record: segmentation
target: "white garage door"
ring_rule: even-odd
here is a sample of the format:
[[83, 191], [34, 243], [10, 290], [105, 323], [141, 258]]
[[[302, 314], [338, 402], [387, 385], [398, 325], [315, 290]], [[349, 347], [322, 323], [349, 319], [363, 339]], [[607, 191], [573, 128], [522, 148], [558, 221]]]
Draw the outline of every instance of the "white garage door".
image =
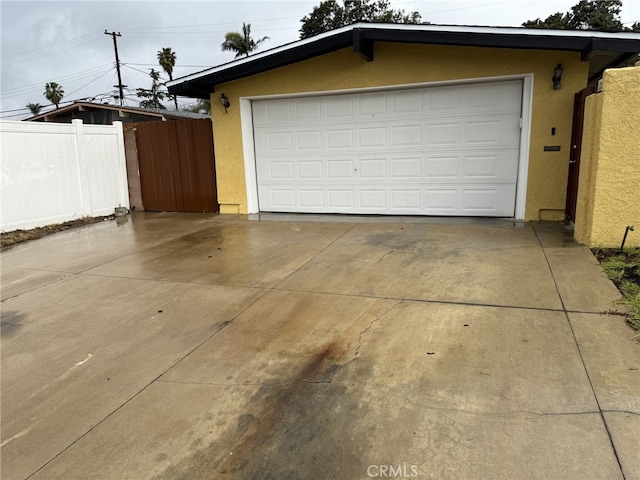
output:
[[486, 216], [514, 216], [519, 154], [522, 81], [491, 83], [260, 101], [253, 101], [253, 118], [259, 209], [265, 212], [301, 212]]

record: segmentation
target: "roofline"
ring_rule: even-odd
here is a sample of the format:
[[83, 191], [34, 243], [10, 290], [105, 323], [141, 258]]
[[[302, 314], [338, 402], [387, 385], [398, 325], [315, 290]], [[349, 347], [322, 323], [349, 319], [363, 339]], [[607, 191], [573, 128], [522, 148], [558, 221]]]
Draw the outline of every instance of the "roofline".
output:
[[167, 110], [166, 113], [153, 110], [148, 110], [141, 107], [122, 106], [110, 104], [105, 104], [81, 101], [77, 101], [68, 105], [33, 116], [25, 119], [27, 121], [38, 120], [50, 115], [64, 113], [74, 109], [74, 107], [84, 106], [92, 108], [100, 108], [113, 111], [125, 111], [125, 112], [141, 114], [163, 118], [178, 118], [182, 119], [188, 117], [185, 115], [181, 115], [171, 110]]
[[[215, 89], [215, 85], [301, 61], [319, 55], [351, 46], [368, 60], [372, 60], [373, 51], [372, 43], [377, 41], [487, 47], [576, 51], [585, 56], [594, 51], [620, 51], [622, 56], [633, 51], [640, 51], [640, 33], [630, 32], [608, 32], [572, 30], [529, 29], [521, 27], [501, 27], [407, 24], [371, 23], [359, 22], [311, 37], [293, 42], [179, 78], [167, 83], [170, 93], [205, 98]], [[203, 83], [214, 86], [206, 88]], [[506, 46], [505, 39], [510, 39]]]

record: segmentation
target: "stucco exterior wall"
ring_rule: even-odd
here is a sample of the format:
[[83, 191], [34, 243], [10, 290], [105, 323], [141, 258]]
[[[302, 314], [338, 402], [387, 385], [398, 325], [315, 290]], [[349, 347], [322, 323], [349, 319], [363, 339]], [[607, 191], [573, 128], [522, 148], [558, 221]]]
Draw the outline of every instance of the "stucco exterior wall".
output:
[[[212, 113], [215, 137], [215, 147], [220, 213], [247, 213], [247, 201], [239, 101], [241, 97], [326, 91], [395, 85], [528, 74], [534, 75], [530, 150], [525, 218], [529, 220], [562, 220], [564, 213], [574, 93], [587, 86], [588, 64], [580, 61], [579, 54], [574, 52], [561, 52], [387, 43], [375, 43], [375, 61], [367, 62], [348, 48], [299, 63], [221, 85], [212, 96]], [[556, 63], [562, 63], [565, 69], [560, 90], [553, 90], [551, 79]], [[226, 114], [218, 99], [221, 92], [230, 98], [231, 106]], [[543, 152], [544, 145], [560, 145], [560, 152]]]
[[640, 246], [640, 67], [607, 70], [603, 75], [602, 92], [587, 97], [585, 107], [585, 119], [577, 203], [575, 237], [581, 243], [594, 247], [619, 247], [627, 225], [637, 226], [636, 231], [630, 232], [626, 242], [627, 246]]

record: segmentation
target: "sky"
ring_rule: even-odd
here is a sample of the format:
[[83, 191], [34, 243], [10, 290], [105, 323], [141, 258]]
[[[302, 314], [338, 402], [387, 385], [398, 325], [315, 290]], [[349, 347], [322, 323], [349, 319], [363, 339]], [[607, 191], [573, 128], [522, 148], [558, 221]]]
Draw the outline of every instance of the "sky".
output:
[[[0, 118], [7, 120], [20, 120], [31, 116], [25, 106], [29, 103], [41, 103], [46, 111], [53, 108], [43, 95], [45, 82], [56, 82], [64, 88], [65, 94], [61, 106], [75, 100], [89, 100], [113, 103], [117, 83], [113, 39], [103, 32], [120, 32], [117, 40], [126, 105], [138, 106], [135, 88], [149, 88], [152, 82], [147, 73], [151, 67], [161, 71], [161, 79], [169, 80], [157, 63], [156, 54], [161, 48], [171, 47], [177, 54], [174, 79], [233, 60], [233, 52], [222, 52], [220, 46], [227, 31], [241, 31], [242, 22], [250, 23], [253, 38], [269, 37], [261, 51], [299, 40], [300, 18], [310, 13], [320, 0], [277, 1], [273, 0], [232, 1], [216, 0], [201, 1], [107, 0], [60, 1], [0, 0]], [[548, 16], [556, 12], [567, 12], [579, 0], [389, 0], [393, 8], [419, 12], [425, 22], [449, 25], [519, 26], [525, 21]], [[621, 19], [628, 27], [640, 19], [640, 0], [623, 0]], [[193, 99], [179, 98], [179, 109], [193, 104]]]

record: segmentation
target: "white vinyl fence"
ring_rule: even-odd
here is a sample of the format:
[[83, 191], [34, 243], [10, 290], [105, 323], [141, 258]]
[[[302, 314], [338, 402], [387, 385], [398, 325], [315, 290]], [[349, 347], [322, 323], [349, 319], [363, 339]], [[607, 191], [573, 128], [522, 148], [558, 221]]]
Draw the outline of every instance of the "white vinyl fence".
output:
[[128, 191], [122, 123], [116, 122], [112, 125], [83, 125], [82, 120], [73, 120], [72, 124], [0, 121], [1, 195], [1, 207], [0, 230], [5, 231], [31, 228], [86, 217], [114, 214], [114, 208], [120, 205], [129, 207]]

